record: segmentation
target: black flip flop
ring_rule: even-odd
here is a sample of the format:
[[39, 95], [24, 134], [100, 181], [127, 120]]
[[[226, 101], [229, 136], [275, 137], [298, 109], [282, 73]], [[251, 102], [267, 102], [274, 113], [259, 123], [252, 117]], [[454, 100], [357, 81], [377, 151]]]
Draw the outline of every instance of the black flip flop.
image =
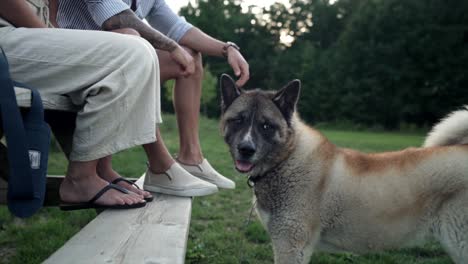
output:
[[[136, 188], [139, 190], [141, 190], [141, 189], [138, 185], [133, 182], [122, 177], [118, 178], [117, 178], [110, 183], [112, 184], [116, 184], [122, 181], [134, 186]], [[153, 201], [154, 197], [152, 196], [150, 197], [144, 197], [144, 199], [146, 202], [150, 202]]]
[[77, 203], [70, 203], [62, 202], [60, 205], [60, 209], [64, 211], [80, 210], [85, 209], [127, 209], [140, 208], [145, 206], [147, 202], [140, 203], [119, 205], [105, 205], [95, 204], [96, 200], [100, 198], [104, 193], [112, 189], [114, 189], [126, 194], [130, 193], [129, 191], [122, 187], [111, 183], [106, 186], [102, 189], [91, 199], [87, 202]]

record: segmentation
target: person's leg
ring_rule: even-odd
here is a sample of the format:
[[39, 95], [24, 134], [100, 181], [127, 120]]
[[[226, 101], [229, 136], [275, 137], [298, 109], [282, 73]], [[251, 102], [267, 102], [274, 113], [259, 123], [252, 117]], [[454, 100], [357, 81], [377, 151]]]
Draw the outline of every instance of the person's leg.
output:
[[[150, 167], [153, 171], [161, 173], [169, 169], [170, 166], [175, 162], [172, 158], [165, 145], [161, 136], [158, 128], [157, 127], [156, 141], [151, 143], [145, 144], [143, 146], [147, 154], [148, 160]], [[113, 157], [109, 156], [101, 159], [98, 165], [98, 174], [99, 170], [103, 176], [110, 175], [114, 174], [114, 176], [109, 178], [116, 178], [116, 174], [111, 171], [112, 170], [111, 161]], [[140, 34], [135, 30], [131, 28], [124, 28], [111, 31], [117, 33], [136, 36], [140, 36]]]
[[179, 130], [179, 136], [180, 146], [178, 156], [178, 160], [187, 164], [200, 164], [203, 160], [203, 156], [199, 139], [199, 118], [203, 73], [203, 68], [201, 54], [192, 52], [195, 63], [195, 73], [186, 78], [181, 77], [177, 78], [174, 86], [173, 103], [177, 118], [177, 122]]
[[[176, 113], [179, 132], [180, 147], [178, 157], [180, 161], [191, 164], [200, 164], [203, 158], [199, 141], [198, 127], [201, 92], [201, 84], [203, 76], [203, 67], [200, 53], [187, 49], [194, 58], [195, 64], [195, 73], [187, 77], [180, 76], [182, 72], [180, 68], [170, 56], [168, 52], [158, 50], [157, 53], [160, 64], [160, 77], [162, 82], [175, 78], [174, 96], [173, 100]], [[174, 162], [163, 141], [159, 131], [156, 142], [144, 145], [145, 150], [148, 155], [150, 166], [153, 171], [163, 172], [167, 170]], [[111, 32], [136, 36], [141, 36], [138, 32], [131, 28], [115, 29]], [[108, 167], [109, 159], [105, 159], [102, 164]]]
[[160, 73], [161, 80], [175, 79], [174, 95], [173, 100], [176, 113], [179, 132], [180, 147], [177, 159], [178, 163], [189, 173], [215, 185], [221, 188], [234, 189], [236, 184], [231, 180], [225, 177], [216, 171], [203, 156], [199, 139], [199, 114], [203, 74], [203, 67], [200, 53], [197, 53], [190, 50], [196, 64], [195, 73], [187, 77], [181, 76], [181, 69], [170, 56], [168, 52], [157, 51], [160, 63], [162, 65]]
[[[175, 162], [167, 149], [161, 136], [158, 128], [157, 127], [156, 137], [156, 141], [151, 143], [145, 144], [142, 146], [147, 154], [149, 166], [153, 172], [162, 173], [168, 170], [171, 166]], [[122, 177], [112, 169], [112, 156], [110, 155], [100, 159], [98, 165], [98, 175], [102, 178], [110, 182], [120, 177]], [[118, 184], [132, 191], [145, 196], [146, 197], [150, 196], [149, 192], [137, 189], [133, 186], [125, 182], [121, 182]], [[117, 33], [136, 36], [140, 36], [136, 30], [129, 28], [124, 28], [115, 30], [111, 32]]]
[[162, 82], [172, 79], [175, 80], [173, 99], [173, 103], [176, 114], [179, 133], [180, 148], [177, 156], [179, 161], [190, 164], [198, 164], [202, 162], [203, 158], [199, 140], [199, 114], [203, 73], [203, 67], [200, 53], [187, 49], [191, 53], [194, 58], [195, 66], [195, 73], [187, 77], [181, 76], [181, 69], [170, 56], [168, 52], [158, 50], [157, 53], [161, 64], [160, 75]]
[[[77, 124], [73, 140], [73, 147], [69, 169], [65, 180], [61, 187], [61, 193], [63, 201], [87, 201], [91, 192], [101, 188], [106, 183], [96, 176], [98, 159], [126, 148], [147, 143], [155, 140], [155, 124], [160, 121], [156, 114], [155, 98], [160, 99], [157, 95], [159, 82], [158, 67], [154, 50], [148, 48], [142, 40], [101, 32], [91, 32], [54, 29], [15, 29], [1, 36], [0, 42], [9, 60], [12, 78], [38, 88], [42, 94], [68, 94], [73, 102], [84, 107], [77, 115]], [[121, 193], [111, 190], [96, 202], [106, 204], [132, 203], [141, 199], [138, 195]]]
[[157, 129], [157, 137], [156, 142], [151, 143], [143, 145], [143, 147], [147, 155], [148, 159], [148, 165], [151, 170], [152, 171], [158, 174], [163, 173], [169, 169], [175, 162], [166, 147], [160, 133], [159, 129]]
[[[211, 194], [217, 192], [217, 187], [214, 185], [199, 179], [190, 174], [176, 163], [168, 151], [165, 145], [158, 128], [155, 133], [156, 141], [151, 143], [143, 144], [143, 146], [147, 154], [149, 164], [145, 179], [144, 188], [151, 191], [182, 196], [201, 196]], [[114, 33], [118, 33], [137, 36], [140, 35], [135, 30], [126, 28], [114, 31]], [[111, 166], [111, 161], [108, 156], [100, 161], [100, 167], [107, 168], [108, 173]], [[156, 56], [155, 50], [153, 48], [149, 43], [145, 42], [147, 48], [153, 51], [152, 55]]]

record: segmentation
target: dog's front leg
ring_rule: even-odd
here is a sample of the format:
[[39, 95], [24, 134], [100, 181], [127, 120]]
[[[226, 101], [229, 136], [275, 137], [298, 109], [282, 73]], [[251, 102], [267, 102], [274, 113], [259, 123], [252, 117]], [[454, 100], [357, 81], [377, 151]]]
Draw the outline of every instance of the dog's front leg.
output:
[[301, 223], [297, 221], [293, 221], [284, 219], [283, 221], [275, 221], [270, 224], [268, 229], [272, 240], [274, 254], [275, 264], [307, 264], [313, 252], [313, 250], [319, 238], [319, 229], [318, 225], [314, 228], [312, 228], [305, 223]]

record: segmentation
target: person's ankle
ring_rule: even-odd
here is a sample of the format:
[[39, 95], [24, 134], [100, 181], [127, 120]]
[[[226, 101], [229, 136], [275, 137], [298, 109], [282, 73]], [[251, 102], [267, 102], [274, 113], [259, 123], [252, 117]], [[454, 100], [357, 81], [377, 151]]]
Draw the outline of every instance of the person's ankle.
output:
[[69, 172], [62, 182], [59, 189], [59, 194], [62, 200], [68, 201], [72, 200], [77, 197], [86, 197], [92, 184], [98, 184], [93, 177], [97, 177], [97, 175], [88, 174], [80, 175], [72, 175]]
[[175, 160], [171, 159], [169, 160], [163, 160], [165, 161], [159, 160], [151, 162], [148, 163], [148, 169], [151, 173], [156, 174], [161, 174], [165, 172], [170, 169], [170, 168], [175, 162]]
[[108, 167], [104, 168], [98, 168], [97, 171], [98, 176], [102, 179], [108, 182], [111, 182], [118, 177], [119, 177], [119, 174], [111, 168], [107, 168]]
[[179, 154], [178, 156], [177, 154], [176, 160], [180, 163], [184, 164], [185, 165], [197, 165], [203, 162], [204, 157], [200, 154], [189, 154], [191, 155], [183, 154]]
[[182, 144], [177, 156], [177, 160], [184, 163], [191, 165], [196, 165], [200, 164], [203, 160], [204, 158], [201, 149], [199, 145], [185, 146], [185, 148]]
[[77, 171], [75, 171], [69, 172], [71, 171], [67, 172], [65, 179], [71, 182], [76, 183], [78, 182], [87, 181], [93, 178], [94, 177], [96, 177], [96, 172]]

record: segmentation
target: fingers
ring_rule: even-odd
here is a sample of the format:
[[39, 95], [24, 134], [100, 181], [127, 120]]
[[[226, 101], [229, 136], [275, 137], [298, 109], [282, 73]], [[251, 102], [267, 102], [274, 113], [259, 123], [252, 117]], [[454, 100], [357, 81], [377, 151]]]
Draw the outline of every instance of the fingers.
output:
[[250, 76], [249, 70], [249, 66], [244, 60], [244, 63], [241, 63], [239, 67], [241, 72], [240, 76], [241, 77], [237, 80], [236, 85], [240, 87], [242, 86], [249, 80]]
[[195, 63], [193, 58], [185, 49], [179, 48], [180, 49], [176, 49], [171, 55], [172, 57], [176, 62], [180, 66], [181, 72], [180, 74], [184, 77], [186, 77], [194, 73], [195, 71]]
[[187, 75], [190, 75], [194, 73], [195, 71], [195, 64], [193, 59], [190, 55], [189, 59], [188, 64], [185, 69], [185, 70], [187, 73]]
[[181, 65], [181, 73], [180, 73], [183, 77], [187, 77], [194, 73], [194, 69], [191, 69], [190, 66], [185, 66], [185, 67]]
[[233, 61], [235, 62], [231, 63], [231, 66], [234, 72], [234, 73], [237, 77], [240, 76], [241, 72], [241, 70], [239, 66], [237, 61]]
[[237, 50], [231, 49], [232, 51], [228, 56], [228, 61], [231, 66], [233, 70], [235, 75], [239, 78], [236, 83], [237, 86], [243, 86], [248, 80], [250, 76], [249, 70], [249, 66], [248, 64], [243, 57]]

